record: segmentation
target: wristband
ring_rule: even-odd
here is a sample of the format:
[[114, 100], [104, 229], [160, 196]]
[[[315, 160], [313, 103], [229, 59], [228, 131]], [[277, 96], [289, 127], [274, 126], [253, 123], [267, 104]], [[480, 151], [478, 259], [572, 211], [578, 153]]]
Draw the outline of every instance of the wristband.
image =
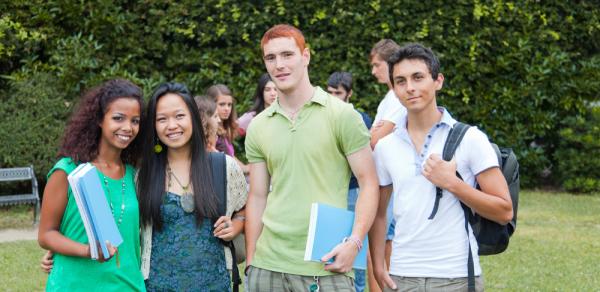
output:
[[349, 241], [353, 242], [356, 246], [359, 252], [362, 248], [362, 244], [361, 240], [354, 236], [350, 236], [348, 237], [344, 237], [342, 241], [344, 243], [348, 241]]

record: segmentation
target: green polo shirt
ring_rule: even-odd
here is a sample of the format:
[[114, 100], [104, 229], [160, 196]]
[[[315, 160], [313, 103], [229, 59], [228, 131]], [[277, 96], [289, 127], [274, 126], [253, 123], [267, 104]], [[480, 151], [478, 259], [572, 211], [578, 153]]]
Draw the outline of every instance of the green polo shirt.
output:
[[257, 242], [252, 265], [261, 268], [273, 271], [301, 275], [313, 275], [321, 276], [333, 274], [323, 270], [323, 264], [304, 261], [304, 257], [311, 206], [315, 201], [347, 209], [347, 193], [351, 170], [345, 157], [369, 146], [369, 133], [361, 117], [351, 104], [345, 103], [316, 86], [314, 96], [299, 112], [295, 121], [291, 121], [279, 104], [275, 103], [254, 118], [248, 129], [245, 143], [247, 159], [250, 163], [265, 162], [270, 175], [272, 188], [267, 197], [266, 207], [263, 214], [263, 230]]

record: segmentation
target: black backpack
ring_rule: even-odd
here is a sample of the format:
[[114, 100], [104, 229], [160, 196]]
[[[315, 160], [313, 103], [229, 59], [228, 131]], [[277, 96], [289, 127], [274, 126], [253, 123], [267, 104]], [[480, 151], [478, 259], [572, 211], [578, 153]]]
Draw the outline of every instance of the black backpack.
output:
[[[508, 246], [510, 237], [514, 232], [516, 228], [518, 204], [518, 198], [520, 187], [519, 166], [515, 153], [509, 148], [500, 148], [496, 144], [492, 143], [494, 149], [498, 158], [499, 166], [508, 185], [513, 207], [513, 217], [509, 223], [505, 225], [501, 225], [495, 222], [482, 217], [467, 206], [461, 202], [462, 207], [465, 215], [465, 229], [468, 233], [468, 224], [470, 224], [479, 246], [478, 255], [491, 255], [503, 252]], [[470, 126], [463, 123], [457, 122], [449, 132], [443, 151], [442, 158], [448, 162], [452, 159], [458, 146]], [[469, 245], [468, 272], [469, 280], [469, 291], [474, 291], [474, 267], [470, 244]], [[437, 210], [442, 194], [442, 190], [436, 186], [436, 198], [433, 210], [429, 219], [433, 219]], [[458, 171], [457, 176], [462, 179]]]
[[[219, 199], [218, 204], [219, 212], [220, 216], [226, 216], [227, 196], [226, 188], [227, 184], [226, 175], [226, 161], [225, 154], [216, 152], [210, 152], [208, 156], [209, 162], [211, 166], [212, 181], [213, 187]], [[235, 248], [233, 241], [228, 241], [220, 240], [220, 242], [231, 250], [232, 258], [232, 273], [233, 291], [238, 292], [241, 280], [237, 263]]]

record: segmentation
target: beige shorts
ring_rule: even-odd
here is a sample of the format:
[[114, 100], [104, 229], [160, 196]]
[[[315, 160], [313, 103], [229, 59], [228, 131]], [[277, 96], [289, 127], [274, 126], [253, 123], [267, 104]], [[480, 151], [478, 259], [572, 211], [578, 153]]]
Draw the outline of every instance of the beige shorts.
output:
[[[384, 291], [403, 291], [417, 292], [443, 291], [451, 292], [468, 291], [468, 278], [434, 278], [412, 277], [406, 277], [391, 275], [391, 277], [397, 286], [398, 290], [393, 290], [389, 288], [384, 289]], [[475, 277], [475, 290], [479, 292], [484, 290], [483, 278], [480, 276]]]

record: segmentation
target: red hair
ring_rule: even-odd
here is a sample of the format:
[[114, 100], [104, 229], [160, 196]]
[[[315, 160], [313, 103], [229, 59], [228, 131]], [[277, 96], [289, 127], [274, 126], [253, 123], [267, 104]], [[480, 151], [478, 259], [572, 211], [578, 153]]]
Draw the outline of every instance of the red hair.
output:
[[293, 38], [299, 48], [301, 52], [306, 48], [306, 45], [304, 37], [301, 31], [297, 28], [291, 25], [287, 24], [279, 24], [272, 27], [266, 31], [261, 40], [261, 48], [264, 52], [264, 45], [269, 41], [276, 38]]

